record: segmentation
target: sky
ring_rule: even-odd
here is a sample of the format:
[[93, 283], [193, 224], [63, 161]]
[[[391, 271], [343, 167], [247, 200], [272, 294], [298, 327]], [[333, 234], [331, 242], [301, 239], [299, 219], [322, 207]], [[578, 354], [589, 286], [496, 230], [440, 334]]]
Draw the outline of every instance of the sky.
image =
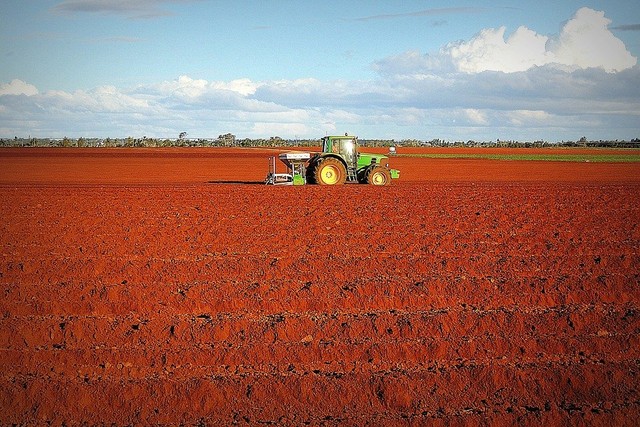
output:
[[230, 132], [238, 138], [312, 138], [348, 132], [366, 139], [473, 141], [575, 141], [584, 136], [591, 140], [629, 140], [640, 136], [640, 3], [636, 0], [539, 0], [535, 2], [508, 1], [330, 0], [319, 1], [287, 0], [13, 0], [0, 2], [0, 137], [175, 138], [183, 131], [191, 138], [213, 138]]

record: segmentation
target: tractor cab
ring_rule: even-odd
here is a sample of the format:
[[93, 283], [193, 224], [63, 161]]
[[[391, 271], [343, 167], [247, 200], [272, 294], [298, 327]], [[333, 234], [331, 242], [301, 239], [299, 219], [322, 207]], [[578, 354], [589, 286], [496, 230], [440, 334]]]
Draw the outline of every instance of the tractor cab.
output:
[[344, 160], [348, 166], [356, 167], [358, 154], [357, 147], [357, 137], [344, 135], [346, 136], [327, 136], [322, 139], [323, 148], [322, 149], [323, 153], [332, 153], [340, 155]]

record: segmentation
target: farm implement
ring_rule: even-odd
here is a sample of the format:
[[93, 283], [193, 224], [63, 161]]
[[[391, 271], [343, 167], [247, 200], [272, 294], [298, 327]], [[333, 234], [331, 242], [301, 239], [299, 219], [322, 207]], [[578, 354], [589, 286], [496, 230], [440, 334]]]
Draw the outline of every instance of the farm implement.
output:
[[388, 156], [383, 155], [359, 152], [358, 137], [346, 135], [342, 136], [326, 136], [322, 138], [322, 149], [321, 153], [297, 152], [281, 152], [277, 157], [287, 168], [286, 173], [277, 173], [276, 156], [269, 157], [269, 171], [265, 180], [266, 185], [303, 185], [308, 184], [331, 185], [339, 185], [349, 182], [376, 185], [390, 185], [392, 179], [399, 178], [400, 171], [388, 167]]

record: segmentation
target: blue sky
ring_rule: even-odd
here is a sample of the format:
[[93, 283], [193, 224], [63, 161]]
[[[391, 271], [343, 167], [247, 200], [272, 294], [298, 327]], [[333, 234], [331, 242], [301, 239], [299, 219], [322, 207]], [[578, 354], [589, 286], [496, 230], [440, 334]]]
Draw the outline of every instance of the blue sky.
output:
[[507, 2], [493, 1], [311, 1], [273, 0], [268, 2], [199, 0], [25, 0], [0, 3], [0, 137], [26, 136], [47, 137], [175, 137], [184, 130], [192, 138], [209, 138], [230, 132], [239, 137], [315, 138], [330, 133], [350, 132], [368, 138], [471, 140], [525, 140], [628, 139], [640, 137], [640, 4], [636, 0]]

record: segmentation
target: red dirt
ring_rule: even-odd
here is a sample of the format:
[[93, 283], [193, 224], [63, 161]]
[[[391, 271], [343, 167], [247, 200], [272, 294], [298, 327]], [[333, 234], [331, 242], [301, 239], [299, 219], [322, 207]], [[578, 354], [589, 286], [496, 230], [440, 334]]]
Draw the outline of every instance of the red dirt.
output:
[[639, 425], [640, 413], [640, 165], [627, 164], [528, 162], [394, 158], [389, 162], [401, 170], [401, 180], [388, 188], [355, 185], [336, 187], [271, 187], [241, 184], [263, 181], [270, 150], [191, 149], [187, 150], [0, 149], [0, 292], [0, 424], [143, 424], [484, 425]]

